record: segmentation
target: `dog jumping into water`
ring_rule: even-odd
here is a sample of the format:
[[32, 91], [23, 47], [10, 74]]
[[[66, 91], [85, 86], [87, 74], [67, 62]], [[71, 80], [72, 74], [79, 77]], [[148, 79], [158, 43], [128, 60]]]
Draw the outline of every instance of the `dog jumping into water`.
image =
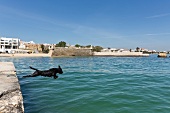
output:
[[42, 70], [42, 71], [37, 69], [30, 66], [31, 69], [36, 70], [33, 74], [24, 76], [22, 77], [32, 77], [41, 76], [50, 77], [54, 77], [54, 79], [58, 78], [57, 74], [56, 76], [57, 73], [62, 74], [63, 72], [61, 67], [59, 65], [58, 68], [52, 68], [48, 70]]

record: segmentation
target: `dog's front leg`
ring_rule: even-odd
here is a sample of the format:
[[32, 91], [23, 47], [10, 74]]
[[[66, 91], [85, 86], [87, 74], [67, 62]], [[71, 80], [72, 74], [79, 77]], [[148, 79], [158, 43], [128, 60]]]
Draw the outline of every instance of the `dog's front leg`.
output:
[[56, 75], [55, 74], [54, 79], [57, 79], [59, 77]]
[[53, 75], [54, 79], [57, 79], [58, 77], [56, 74], [56, 73], [51, 74]]

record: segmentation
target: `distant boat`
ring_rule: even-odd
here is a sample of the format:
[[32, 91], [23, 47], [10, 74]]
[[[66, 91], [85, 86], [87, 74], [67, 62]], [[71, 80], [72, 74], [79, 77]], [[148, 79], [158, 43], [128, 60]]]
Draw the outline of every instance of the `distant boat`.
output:
[[157, 57], [167, 57], [167, 53], [159, 53]]

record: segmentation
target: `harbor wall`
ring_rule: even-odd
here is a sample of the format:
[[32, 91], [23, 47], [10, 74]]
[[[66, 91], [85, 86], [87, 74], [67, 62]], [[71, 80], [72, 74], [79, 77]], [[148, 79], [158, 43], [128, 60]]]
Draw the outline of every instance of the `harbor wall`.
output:
[[13, 63], [11, 62], [0, 62], [0, 85], [1, 83], [0, 88], [0, 113], [24, 113], [23, 99], [21, 91], [20, 86], [18, 79], [16, 75], [16, 71]]
[[55, 48], [52, 54], [52, 56], [92, 56], [93, 54], [91, 49], [84, 49], [82, 48], [78, 49], [74, 48], [70, 48], [58, 47], [59, 48]]
[[141, 52], [94, 52], [93, 55], [96, 56], [109, 56], [122, 57], [147, 57], [150, 55], [148, 54], [144, 54]]

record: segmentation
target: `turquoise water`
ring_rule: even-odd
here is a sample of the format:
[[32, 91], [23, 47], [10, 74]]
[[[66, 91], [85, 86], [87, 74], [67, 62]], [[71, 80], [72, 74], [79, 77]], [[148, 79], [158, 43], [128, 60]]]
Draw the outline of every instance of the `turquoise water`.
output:
[[[17, 71], [17, 75], [19, 79], [23, 95], [24, 101], [25, 113], [169, 113], [170, 111], [170, 58], [158, 58], [155, 56], [148, 57], [84, 57], [62, 58], [0, 58], [0, 61], [13, 61]], [[60, 65], [63, 69], [64, 74], [58, 74], [59, 78], [56, 79], [45, 77], [22, 78], [22, 76], [27, 75], [33, 73], [33, 70], [29, 69], [29, 66], [44, 70], [50, 68], [59, 66]]]

